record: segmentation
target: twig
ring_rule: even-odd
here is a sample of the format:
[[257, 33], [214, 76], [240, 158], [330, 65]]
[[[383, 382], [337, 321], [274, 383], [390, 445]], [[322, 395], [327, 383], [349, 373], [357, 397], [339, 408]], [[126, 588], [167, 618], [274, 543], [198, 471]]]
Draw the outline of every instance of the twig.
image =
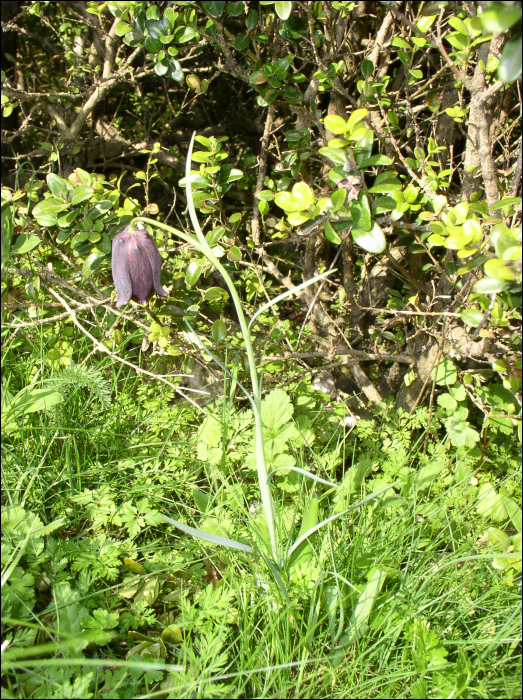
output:
[[139, 367], [112, 352], [89, 333], [79, 322], [76, 317], [76, 313], [60, 295], [50, 287], [49, 292], [66, 308], [73, 322], [79, 329], [86, 336], [94, 343], [98, 350], [107, 354], [116, 361], [132, 368], [138, 374], [144, 374], [153, 378], [159, 380], [167, 385], [198, 409], [205, 414], [208, 414], [205, 410], [184, 393], [179, 387], [173, 384], [160, 375], [154, 373]]
[[412, 312], [414, 311], [405, 311], [390, 309], [371, 307], [362, 306], [358, 306], [358, 308], [363, 310], [372, 311], [376, 313], [386, 313], [394, 315], [413, 316], [432, 316], [455, 317], [460, 317], [460, 314], [456, 313], [448, 312], [442, 312], [420, 311]]
[[[431, 376], [433, 370], [436, 365], [439, 364], [439, 361], [443, 352], [445, 339], [446, 325], [446, 318], [444, 318], [443, 323], [442, 329], [441, 344], [429, 371], [426, 379], [416, 401], [410, 411], [408, 415], [409, 419], [419, 404], [422, 398]], [[429, 423], [430, 426], [430, 420]]]
[[274, 104], [269, 104], [264, 131], [261, 142], [261, 149], [258, 161], [259, 167], [257, 181], [254, 193], [253, 210], [253, 216], [251, 224], [252, 238], [256, 246], [260, 243], [260, 211], [258, 205], [259, 201], [259, 193], [261, 192], [265, 178], [269, 151], [269, 143], [274, 121]]
[[[351, 349], [344, 353], [322, 351], [301, 353], [297, 352], [286, 353], [276, 356], [267, 356], [260, 358], [260, 361], [283, 361], [291, 359], [306, 359], [325, 358], [327, 359], [335, 357], [346, 358], [353, 358], [357, 361], [390, 361], [408, 364], [413, 364], [416, 360], [408, 355], [400, 354], [396, 355], [388, 353], [371, 353]], [[338, 364], [346, 364], [343, 358]]]
[[522, 175], [522, 156], [523, 140], [520, 144], [519, 152], [514, 173], [511, 184], [509, 192], [509, 196], [513, 197], [517, 196], [519, 189], [521, 181]]
[[[323, 279], [311, 302], [308, 307], [307, 312], [304, 319], [300, 329], [296, 343], [295, 349], [296, 351], [300, 343], [301, 336], [308, 319], [315, 306], [317, 300], [322, 290], [324, 285], [327, 280]], [[338, 249], [334, 258], [329, 267], [329, 271], [333, 268], [342, 249], [342, 246], [338, 246]]]

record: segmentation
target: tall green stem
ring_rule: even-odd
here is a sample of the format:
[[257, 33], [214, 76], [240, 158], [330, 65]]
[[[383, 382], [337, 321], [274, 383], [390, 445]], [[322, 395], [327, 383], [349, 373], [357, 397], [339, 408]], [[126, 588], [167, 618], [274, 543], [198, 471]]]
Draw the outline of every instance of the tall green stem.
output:
[[244, 340], [250, 371], [254, 409], [257, 471], [262, 503], [269, 531], [274, 561], [279, 565], [279, 557], [274, 506], [269, 486], [265, 455], [261, 414], [261, 396], [255, 358], [250, 334], [240, 298], [233, 282], [227, 271], [213, 253], [200, 228], [193, 201], [191, 183], [191, 158], [194, 141], [193, 133], [187, 157], [186, 170], [186, 189], [189, 212], [196, 235], [196, 239], [165, 224], [141, 217], [137, 219], [158, 228], [162, 228], [195, 245], [216, 268], [222, 275], [227, 285], [236, 310]]

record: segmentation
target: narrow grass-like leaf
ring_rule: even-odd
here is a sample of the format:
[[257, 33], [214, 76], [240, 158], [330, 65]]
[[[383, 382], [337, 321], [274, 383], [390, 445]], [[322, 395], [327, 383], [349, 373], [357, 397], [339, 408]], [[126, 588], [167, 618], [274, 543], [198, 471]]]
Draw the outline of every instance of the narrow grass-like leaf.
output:
[[386, 572], [376, 569], [372, 574], [369, 581], [362, 592], [355, 607], [354, 613], [348, 625], [348, 633], [341, 638], [339, 646], [335, 651], [331, 661], [334, 669], [340, 664], [347, 652], [347, 648], [351, 643], [359, 638], [369, 618], [373, 608], [387, 575]]
[[196, 538], [216, 544], [243, 551], [249, 553], [253, 553], [253, 548], [246, 544], [217, 535], [186, 525], [167, 516], [162, 513], [162, 518], [167, 522], [184, 532]]
[[312, 534], [323, 527], [325, 525], [362, 506], [366, 503], [377, 498], [391, 488], [398, 486], [401, 482], [397, 481], [371, 494], [352, 506], [322, 521], [297, 538], [294, 544], [289, 549], [286, 559], [288, 560], [295, 549]]
[[336, 484], [327, 480], [321, 478], [316, 475], [309, 472], [299, 467], [290, 466], [288, 467], [279, 467], [271, 471], [268, 478], [268, 482], [270, 483], [277, 472], [283, 470], [289, 470], [297, 472], [303, 474], [303, 475], [312, 479], [317, 482], [336, 488], [339, 488], [340, 484]]

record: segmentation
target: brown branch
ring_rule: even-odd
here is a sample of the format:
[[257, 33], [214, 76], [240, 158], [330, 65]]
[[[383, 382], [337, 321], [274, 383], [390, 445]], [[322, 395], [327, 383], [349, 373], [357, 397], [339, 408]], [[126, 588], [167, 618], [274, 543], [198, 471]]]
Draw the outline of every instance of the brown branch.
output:
[[267, 163], [269, 152], [269, 143], [274, 121], [274, 106], [272, 103], [268, 108], [264, 131], [261, 142], [261, 151], [258, 160], [259, 170], [254, 194], [253, 209], [253, 216], [251, 226], [252, 239], [257, 246], [260, 242], [261, 235], [260, 230], [260, 211], [258, 205], [259, 201], [259, 193], [263, 188], [267, 167]]
[[345, 352], [324, 352], [320, 351], [314, 352], [291, 352], [276, 356], [265, 356], [259, 359], [262, 361], [282, 361], [292, 359], [307, 359], [322, 358], [329, 359], [337, 357], [344, 358], [339, 364], [344, 364], [350, 359], [357, 361], [391, 361], [410, 365], [415, 363], [415, 359], [409, 355], [401, 354], [396, 355], [388, 353], [371, 353], [350, 349]]

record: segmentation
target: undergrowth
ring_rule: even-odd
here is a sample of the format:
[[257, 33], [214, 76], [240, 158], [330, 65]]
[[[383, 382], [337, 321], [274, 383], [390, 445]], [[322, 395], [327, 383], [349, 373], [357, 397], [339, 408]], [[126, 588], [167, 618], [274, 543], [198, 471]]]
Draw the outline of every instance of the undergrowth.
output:
[[[195, 539], [166, 524], [161, 514], [198, 529], [249, 544], [252, 530], [266, 534], [252, 454], [253, 410], [230, 400], [229, 388], [202, 412], [177, 398], [169, 387], [149, 383], [106, 359], [56, 370], [41, 366], [41, 389], [62, 392], [64, 401], [51, 408], [14, 413], [6, 423], [2, 448], [4, 507], [2, 518], [4, 680], [6, 697], [306, 697], [429, 697], [515, 697], [520, 695], [520, 508], [520, 466], [517, 444], [493, 433], [489, 441], [470, 447], [453, 445], [446, 432], [444, 412], [435, 415], [427, 434], [427, 409], [421, 406], [410, 416], [387, 402], [347, 427], [347, 405], [313, 389], [308, 378], [265, 393], [262, 404], [268, 466], [276, 471], [273, 486], [279, 539], [288, 549], [306, 521], [311, 502], [317, 504], [320, 522], [392, 483], [397, 485], [314, 533], [280, 574], [289, 596], [288, 602], [263, 559]], [[11, 396], [33, 375], [34, 352], [5, 352], [4, 371]], [[326, 483], [306, 481], [299, 472], [280, 468], [294, 466], [314, 473]], [[326, 484], [333, 481], [342, 485], [337, 491]], [[80, 343], [75, 360], [86, 353]]]

